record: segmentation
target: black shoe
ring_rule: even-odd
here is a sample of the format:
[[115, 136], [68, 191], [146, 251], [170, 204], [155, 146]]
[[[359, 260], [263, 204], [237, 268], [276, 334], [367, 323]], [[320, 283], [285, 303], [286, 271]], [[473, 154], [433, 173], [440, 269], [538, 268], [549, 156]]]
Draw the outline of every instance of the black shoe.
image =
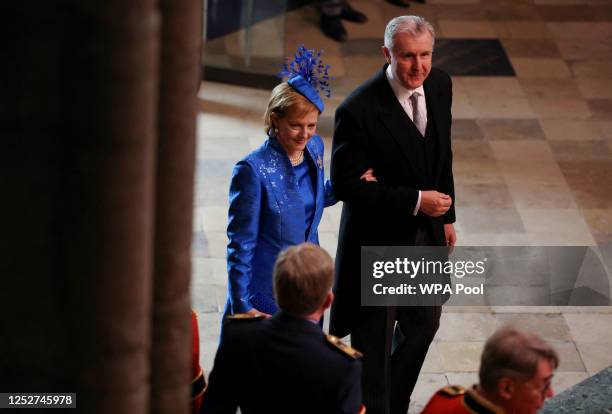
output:
[[401, 7], [406, 8], [408, 8], [410, 5], [408, 1], [409, 0], [387, 0], [388, 3]]
[[346, 2], [340, 15], [341, 18], [348, 21], [358, 23], [365, 23], [367, 20], [367, 16], [352, 7]]
[[341, 21], [340, 16], [331, 16], [321, 15], [320, 25], [323, 33], [327, 36], [339, 42], [346, 42], [348, 35]]

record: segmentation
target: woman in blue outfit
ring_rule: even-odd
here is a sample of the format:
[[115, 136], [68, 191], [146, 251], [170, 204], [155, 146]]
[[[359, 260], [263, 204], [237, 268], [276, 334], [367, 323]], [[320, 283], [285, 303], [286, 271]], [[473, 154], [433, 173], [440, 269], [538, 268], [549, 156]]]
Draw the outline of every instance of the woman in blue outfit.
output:
[[[295, 57], [295, 61], [285, 66], [283, 73], [289, 77], [288, 81], [278, 85], [273, 90], [264, 116], [265, 130], [268, 136], [264, 144], [236, 164], [230, 184], [227, 261], [228, 265], [228, 297], [225, 314], [245, 313], [271, 315], [278, 311], [273, 294], [272, 281], [273, 265], [278, 254], [286, 248], [307, 241], [318, 245], [318, 227], [324, 208], [336, 203], [329, 181], [325, 181], [323, 166], [323, 141], [316, 133], [318, 117], [325, 108], [318, 89], [329, 95], [327, 68], [320, 61], [320, 54], [301, 46]], [[374, 179], [369, 169], [362, 178], [369, 180]]]

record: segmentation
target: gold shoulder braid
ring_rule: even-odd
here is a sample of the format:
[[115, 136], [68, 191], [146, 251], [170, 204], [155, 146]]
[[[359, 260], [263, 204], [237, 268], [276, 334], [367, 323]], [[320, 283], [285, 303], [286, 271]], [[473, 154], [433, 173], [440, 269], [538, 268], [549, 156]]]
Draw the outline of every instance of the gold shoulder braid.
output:
[[465, 394], [466, 390], [461, 386], [455, 385], [452, 385], [445, 387], [438, 391], [441, 393], [441, 394], [452, 397], [452, 396], [456, 396]]
[[229, 320], [244, 321], [249, 321], [262, 320], [265, 318], [264, 315], [260, 314], [253, 315], [246, 313], [236, 313], [238, 314], [228, 315], [225, 318]]
[[362, 353], [341, 341], [340, 339], [333, 335], [325, 334], [327, 342], [340, 351], [353, 359], [359, 359], [363, 357]]

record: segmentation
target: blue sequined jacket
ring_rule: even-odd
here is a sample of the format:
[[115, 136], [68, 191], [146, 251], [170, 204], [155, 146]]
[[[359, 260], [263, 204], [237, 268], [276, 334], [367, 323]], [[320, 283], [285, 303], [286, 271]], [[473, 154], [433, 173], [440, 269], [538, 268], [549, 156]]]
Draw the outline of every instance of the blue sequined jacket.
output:
[[317, 230], [324, 208], [336, 203], [330, 182], [324, 180], [323, 157], [324, 146], [321, 138], [315, 134], [307, 143], [305, 157], [309, 157], [316, 168], [316, 180], [315, 211], [311, 226], [305, 241], [306, 228], [304, 204], [300, 196], [297, 177], [289, 160], [276, 138], [270, 136], [264, 144], [236, 164], [231, 180], [229, 198], [229, 218], [227, 232], [229, 240], [227, 251], [228, 285], [228, 299], [225, 310], [226, 314], [246, 312], [254, 307], [260, 311], [272, 314], [278, 311], [273, 296], [272, 275], [274, 263], [278, 254], [286, 248], [306, 241], [318, 244], [318, 234]]

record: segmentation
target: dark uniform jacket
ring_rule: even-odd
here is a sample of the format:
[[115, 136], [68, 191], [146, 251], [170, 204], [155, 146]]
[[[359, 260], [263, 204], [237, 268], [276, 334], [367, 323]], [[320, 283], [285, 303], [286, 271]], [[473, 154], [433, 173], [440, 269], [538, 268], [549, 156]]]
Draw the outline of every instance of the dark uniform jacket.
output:
[[[331, 181], [336, 198], [344, 202], [339, 233], [334, 290], [336, 297], [331, 311], [330, 332], [340, 337], [347, 335], [358, 322], [366, 317], [367, 308], [360, 308], [360, 263], [361, 246], [414, 246], [418, 229], [427, 229], [436, 245], [445, 246], [444, 225], [455, 221], [451, 142], [450, 138], [452, 89], [451, 79], [445, 72], [433, 68], [423, 84], [428, 114], [426, 138], [421, 135], [398, 101], [385, 75], [386, 65], [377, 74], [357, 89], [336, 110], [331, 163]], [[436, 190], [453, 197], [453, 205], [443, 216], [432, 218], [420, 213], [413, 215], [418, 199], [418, 190]], [[378, 182], [367, 182], [359, 178], [369, 167], [373, 169]]]
[[202, 414], [235, 413], [239, 405], [243, 414], [262, 413], [345, 413], [356, 414], [361, 408], [361, 363], [359, 354], [351, 356], [351, 349], [345, 352], [337, 345], [333, 345], [317, 324], [279, 312], [271, 318], [262, 320], [227, 320], [223, 328], [221, 341], [203, 400]]
[[422, 414], [505, 414], [504, 410], [500, 408], [484, 398], [473, 389], [467, 390], [460, 386], [449, 386], [441, 389], [430, 399]]

